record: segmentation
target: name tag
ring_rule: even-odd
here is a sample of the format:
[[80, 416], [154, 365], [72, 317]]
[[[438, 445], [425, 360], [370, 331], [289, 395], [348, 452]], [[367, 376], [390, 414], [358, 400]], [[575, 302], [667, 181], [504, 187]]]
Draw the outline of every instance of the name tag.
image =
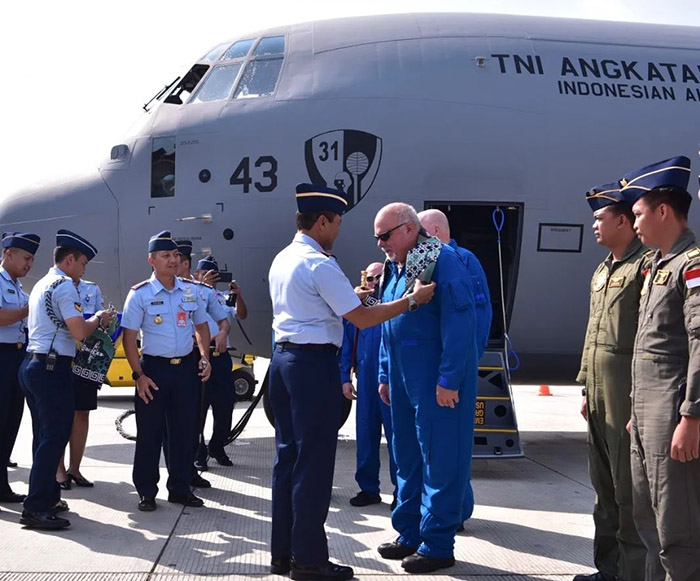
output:
[[12, 294], [16, 294], [16, 291], [13, 289], [7, 289], [8, 291], [8, 293]]
[[162, 305], [164, 301], [162, 300], [153, 300], [149, 303], [153, 306], [160, 305]]
[[608, 283], [609, 288], [618, 288], [623, 286], [624, 285], [625, 277], [623, 276], [613, 276], [610, 279], [609, 285]]
[[666, 285], [670, 277], [671, 271], [667, 270], [660, 270], [657, 271], [653, 280], [653, 285]]

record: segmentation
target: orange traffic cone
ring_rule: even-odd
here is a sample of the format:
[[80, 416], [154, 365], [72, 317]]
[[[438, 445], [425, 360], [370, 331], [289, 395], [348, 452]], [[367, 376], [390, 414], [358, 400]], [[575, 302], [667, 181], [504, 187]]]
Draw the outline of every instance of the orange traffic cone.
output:
[[552, 396], [552, 393], [551, 393], [548, 385], [540, 385], [538, 395], [541, 396]]

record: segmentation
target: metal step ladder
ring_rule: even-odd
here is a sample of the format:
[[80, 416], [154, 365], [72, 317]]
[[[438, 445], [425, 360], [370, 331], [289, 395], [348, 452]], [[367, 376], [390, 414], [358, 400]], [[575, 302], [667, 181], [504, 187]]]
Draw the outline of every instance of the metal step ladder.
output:
[[492, 351], [486, 350], [479, 364], [476, 408], [473, 458], [522, 457], [523, 453], [517, 424], [508, 372], [505, 366], [504, 355], [502, 351]]

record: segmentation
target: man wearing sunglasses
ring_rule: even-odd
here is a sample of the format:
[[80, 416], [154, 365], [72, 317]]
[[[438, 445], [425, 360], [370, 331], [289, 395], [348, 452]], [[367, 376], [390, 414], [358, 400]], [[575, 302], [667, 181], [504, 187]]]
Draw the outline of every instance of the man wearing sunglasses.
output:
[[361, 329], [377, 325], [431, 299], [435, 284], [418, 284], [412, 292], [394, 301], [367, 307], [363, 305], [330, 252], [340, 229], [341, 217], [348, 205], [342, 191], [301, 183], [297, 188], [297, 233], [292, 242], [275, 257], [269, 272], [269, 285], [273, 308], [273, 327], [275, 346], [270, 366], [269, 394], [275, 421], [277, 456], [273, 472], [272, 503], [271, 573], [290, 574], [291, 579], [303, 580], [336, 581], [353, 578], [353, 569], [330, 562], [324, 525], [330, 502], [342, 398], [338, 353], [343, 337], [342, 317]]
[[478, 364], [477, 329], [474, 295], [466, 266], [456, 251], [428, 234], [421, 226], [415, 210], [407, 204], [394, 203], [382, 208], [375, 219], [375, 238], [387, 257], [382, 286], [382, 301], [388, 302], [406, 295], [418, 281], [435, 282], [435, 299], [421, 308], [416, 307], [383, 325], [380, 352], [379, 390], [383, 400], [391, 405], [394, 455], [397, 466], [398, 504], [392, 515], [392, 524], [399, 535], [395, 541], [380, 545], [378, 551], [383, 558], [402, 560], [402, 567], [409, 573], [426, 573], [454, 565], [454, 536], [462, 521], [462, 507], [469, 479], [472, 452]]
[[[381, 325], [360, 330], [350, 323], [346, 321], [341, 356], [341, 376], [344, 397], [356, 401], [356, 426], [357, 442], [355, 479], [361, 491], [349, 501], [351, 505], [359, 507], [380, 503], [380, 450], [382, 425], [389, 450], [390, 478], [395, 490], [396, 484], [396, 467], [393, 457], [392, 446], [391, 413], [390, 407], [382, 402], [377, 391], [378, 360], [381, 337]], [[376, 293], [383, 268], [383, 263], [374, 262], [366, 266], [365, 289], [372, 291], [372, 296], [376, 299]], [[353, 371], [357, 380], [357, 391], [353, 386], [350, 375]], [[396, 491], [391, 507], [393, 511], [396, 501]]]

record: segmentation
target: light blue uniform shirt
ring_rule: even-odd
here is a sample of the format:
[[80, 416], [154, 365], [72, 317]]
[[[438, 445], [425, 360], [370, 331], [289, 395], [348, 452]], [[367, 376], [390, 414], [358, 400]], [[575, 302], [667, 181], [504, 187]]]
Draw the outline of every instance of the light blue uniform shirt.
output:
[[206, 312], [207, 322], [210, 329], [211, 337], [219, 331], [217, 324], [218, 321], [222, 321], [228, 317], [229, 311], [225, 304], [226, 299], [223, 295], [211, 286], [202, 283], [194, 282], [198, 290], [200, 300]]
[[[214, 290], [213, 296], [218, 306], [216, 310], [220, 308], [226, 313], [226, 317], [231, 324], [236, 315], [236, 307], [228, 307], [226, 304], [226, 298], [221, 292]], [[212, 338], [220, 331], [216, 320], [215, 320], [207, 309], [207, 316], [210, 333]], [[230, 345], [227, 339], [227, 346], [231, 346]], [[222, 319], [218, 319], [220, 322]]]
[[47, 274], [35, 284], [29, 298], [29, 311], [28, 324], [29, 338], [27, 350], [34, 353], [47, 354], [53, 344], [53, 348], [59, 355], [74, 357], [76, 352], [76, 341], [65, 327], [57, 325], [48, 313], [45, 295], [57, 281], [64, 280], [54, 288], [51, 294], [50, 307], [53, 311], [55, 319], [62, 323], [66, 320], [75, 317], [83, 318], [82, 307], [79, 294], [76, 286], [70, 278], [55, 266], [50, 268]]
[[[28, 304], [29, 296], [23, 290], [22, 284], [19, 280], [13, 281], [11, 276], [4, 268], [0, 266], [0, 308], [15, 309], [24, 307]], [[22, 343], [26, 343], [26, 318], [12, 324], [0, 328], [0, 343], [13, 344]]]
[[305, 234], [297, 233], [292, 242], [275, 257], [269, 272], [269, 286], [273, 307], [273, 324], [274, 338], [277, 343], [285, 341], [302, 344], [332, 344], [341, 347], [343, 336], [342, 316], [361, 305], [351, 285], [334, 258], [326, 254], [317, 242]]
[[103, 299], [101, 291], [99, 287], [95, 282], [87, 281], [81, 279], [78, 285], [78, 290], [83, 310], [83, 314], [85, 318], [88, 318], [95, 314], [99, 311], [104, 309]]
[[197, 285], [189, 281], [176, 278], [174, 288], [168, 292], [153, 274], [149, 280], [131, 289], [125, 303], [121, 324], [123, 328], [136, 331], [141, 330], [142, 342], [142, 353], [146, 355], [172, 358], [188, 356], [193, 350], [194, 325], [206, 323], [206, 312], [200, 300]]

